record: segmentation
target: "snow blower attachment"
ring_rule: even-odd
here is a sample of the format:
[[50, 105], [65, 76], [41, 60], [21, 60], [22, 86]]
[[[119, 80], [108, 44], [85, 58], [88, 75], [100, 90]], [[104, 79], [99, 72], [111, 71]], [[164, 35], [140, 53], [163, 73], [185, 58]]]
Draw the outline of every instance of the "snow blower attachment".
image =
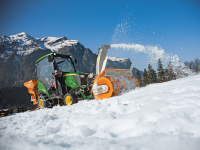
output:
[[102, 45], [101, 49], [100, 47], [99, 50], [99, 51], [96, 64], [96, 75], [97, 75], [94, 81], [92, 89], [96, 100], [101, 100], [106, 98], [110, 98], [112, 96], [116, 96], [120, 91], [124, 91], [127, 88], [131, 86], [134, 87], [138, 87], [139, 85], [139, 84], [136, 78], [133, 77], [132, 70], [135, 62], [131, 65], [130, 70], [120, 69], [106, 69], [107, 58], [106, 53], [107, 55], [107, 51], [112, 47], [109, 45]]
[[28, 88], [28, 90], [31, 95], [31, 99], [34, 108], [36, 107], [40, 109], [47, 107], [51, 108], [55, 105], [71, 105], [78, 102], [78, 100], [87, 99], [94, 99], [98, 100], [101, 99], [109, 98], [116, 95], [121, 91], [125, 90], [129, 87], [128, 84], [131, 83], [131, 88], [139, 85], [137, 80], [132, 76], [132, 71], [134, 63], [131, 66], [130, 70], [120, 69], [107, 69], [105, 68], [107, 60], [106, 56], [107, 52], [111, 47], [110, 45], [103, 45], [99, 50], [99, 51], [96, 63], [96, 77], [92, 73], [88, 74], [88, 73], [77, 72], [74, 64], [74, 60], [76, 64], [78, 60], [73, 59], [71, 55], [66, 55], [60, 54], [53, 52], [39, 58], [36, 62], [37, 76], [37, 80], [31, 80], [23, 84]]

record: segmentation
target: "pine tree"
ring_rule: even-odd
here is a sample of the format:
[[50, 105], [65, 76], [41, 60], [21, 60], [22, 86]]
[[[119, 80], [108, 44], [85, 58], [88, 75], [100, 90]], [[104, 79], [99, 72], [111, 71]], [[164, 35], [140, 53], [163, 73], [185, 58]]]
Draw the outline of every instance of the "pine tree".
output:
[[164, 76], [165, 72], [163, 68], [163, 63], [162, 65], [161, 59], [158, 59], [158, 69], [157, 67], [158, 75], [158, 82], [160, 83], [164, 82]]
[[188, 63], [188, 65], [189, 69], [194, 70], [194, 62], [192, 61]]
[[175, 75], [173, 67], [170, 61], [168, 64], [169, 68], [168, 66], [169, 70], [169, 74], [170, 80], [175, 80], [176, 79], [176, 75]]
[[193, 61], [187, 62], [187, 60], [184, 64], [187, 66], [188, 66], [189, 69], [197, 73], [200, 71], [200, 59], [197, 58]]
[[194, 70], [197, 74], [199, 72], [200, 68], [200, 61], [197, 57], [194, 61]]
[[173, 67], [171, 63], [172, 62], [169, 62], [167, 68], [166, 68], [164, 76], [165, 76], [165, 81], [175, 80], [176, 78], [176, 76], [174, 72]]
[[167, 68], [166, 67], [164, 74], [164, 79], [165, 83], [167, 81], [169, 81], [169, 72]]
[[143, 81], [141, 82], [143, 82], [143, 86], [149, 85], [148, 84], [148, 82], [147, 71], [148, 70], [144, 69], [143, 77]]
[[152, 68], [151, 64], [148, 64], [148, 69], [147, 73], [148, 81], [149, 81], [148, 84], [151, 84], [152, 82]]
[[142, 87], [142, 80], [141, 76], [139, 72], [139, 70], [137, 70], [136, 77], [139, 83], [139, 86]]
[[157, 78], [155, 70], [152, 68], [151, 64], [149, 64], [148, 67], [147, 75], [149, 83], [148, 81], [148, 84], [156, 83], [157, 82]]
[[155, 70], [153, 68], [152, 72], [153, 70], [153, 81], [152, 79], [153, 83], [157, 83], [157, 74]]

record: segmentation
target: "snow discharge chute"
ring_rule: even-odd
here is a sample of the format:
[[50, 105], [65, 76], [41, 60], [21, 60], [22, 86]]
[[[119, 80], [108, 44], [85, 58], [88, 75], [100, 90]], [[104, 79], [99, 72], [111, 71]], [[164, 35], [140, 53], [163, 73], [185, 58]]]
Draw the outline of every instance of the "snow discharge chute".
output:
[[93, 84], [92, 90], [96, 100], [101, 100], [106, 98], [110, 98], [111, 96], [115, 96], [121, 91], [134, 87], [138, 87], [140, 85], [139, 84], [136, 78], [133, 77], [132, 70], [135, 62], [131, 65], [130, 70], [122, 69], [109, 69], [104, 67], [106, 67], [107, 59], [107, 55], [106, 57], [107, 51], [112, 47], [109, 45], [102, 45], [101, 49], [100, 47], [99, 50], [98, 55], [96, 63], [96, 77]]

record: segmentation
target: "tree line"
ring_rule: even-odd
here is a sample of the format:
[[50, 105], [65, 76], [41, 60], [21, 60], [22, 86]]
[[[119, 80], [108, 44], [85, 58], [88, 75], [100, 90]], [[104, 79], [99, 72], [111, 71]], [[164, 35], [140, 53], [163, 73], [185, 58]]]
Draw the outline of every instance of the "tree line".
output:
[[200, 59], [197, 58], [193, 61], [189, 61], [191, 62], [186, 61], [183, 63], [187, 66], [188, 66], [189, 69], [196, 73], [199, 73], [200, 71]]
[[172, 65], [171, 62], [169, 62], [166, 69], [164, 69], [161, 59], [158, 59], [158, 63], [157, 72], [153, 69], [151, 64], [148, 64], [148, 70], [146, 69], [144, 69], [143, 77], [142, 78], [139, 72], [139, 70], [137, 70], [136, 77], [138, 80], [140, 87], [144, 87], [150, 84], [155, 83], [160, 83], [172, 80], [175, 80], [177, 78]]
[[[150, 84], [155, 83], [159, 83], [166, 82], [172, 80], [174, 80], [180, 77], [180, 74], [178, 70], [176, 70], [177, 75], [176, 73], [175, 75], [174, 69], [170, 61], [169, 64], [168, 62], [166, 69], [164, 69], [161, 59], [158, 59], [157, 74], [156, 72], [152, 67], [152, 65], [150, 64], [148, 64], [148, 70], [144, 69], [143, 77], [142, 78], [140, 74], [138, 69], [135, 77], [137, 78], [141, 88], [142, 87], [143, 87]], [[197, 73], [195, 74], [200, 73], [200, 59], [197, 58], [193, 61], [187, 62], [184, 62], [185, 66], [191, 70], [191, 71]]]

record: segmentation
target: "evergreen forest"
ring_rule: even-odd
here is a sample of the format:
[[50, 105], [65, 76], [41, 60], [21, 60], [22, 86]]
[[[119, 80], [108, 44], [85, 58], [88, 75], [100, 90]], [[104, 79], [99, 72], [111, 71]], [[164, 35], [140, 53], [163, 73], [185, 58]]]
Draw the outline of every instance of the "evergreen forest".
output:
[[[180, 75], [176, 74], [175, 75], [175, 71], [171, 63], [172, 62], [168, 62], [167, 66], [164, 70], [164, 67], [162, 63], [161, 59], [158, 59], [157, 68], [157, 72], [153, 69], [151, 64], [148, 64], [148, 69], [145, 68], [144, 71], [143, 76], [142, 78], [140, 74], [138, 69], [136, 75], [136, 77], [138, 80], [140, 87], [144, 87], [150, 84], [155, 83], [160, 83], [169, 81], [174, 80], [180, 77]], [[196, 58], [198, 59], [193, 60], [195, 61], [187, 62], [187, 61], [184, 63], [186, 67], [188, 67], [193, 73], [198, 74], [200, 71], [200, 59]]]

